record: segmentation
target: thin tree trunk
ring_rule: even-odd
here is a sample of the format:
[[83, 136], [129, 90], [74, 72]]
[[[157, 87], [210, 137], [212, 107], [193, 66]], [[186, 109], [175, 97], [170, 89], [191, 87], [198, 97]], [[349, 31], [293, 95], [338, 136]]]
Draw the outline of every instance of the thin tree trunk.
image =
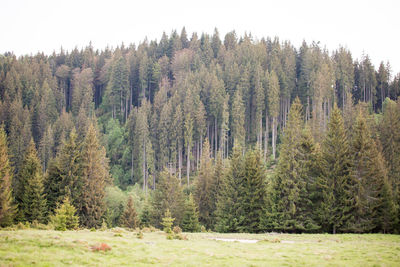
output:
[[276, 117], [273, 117], [272, 128], [273, 126], [272, 133], [272, 144], [273, 154], [273, 158], [275, 161], [276, 153]]
[[190, 148], [188, 143], [187, 152], [187, 186], [189, 186], [190, 176], [189, 178], [190, 172]]
[[269, 125], [268, 121], [268, 119], [269, 121], [267, 112], [266, 110], [265, 119], [265, 135], [264, 139], [265, 137], [264, 144], [264, 161], [268, 160], [267, 159], [268, 147], [268, 135], [269, 130], [268, 123]]
[[215, 131], [215, 146], [214, 157], [216, 157], [218, 148], [218, 142], [217, 127], [217, 119], [215, 116], [215, 121], [214, 125]]
[[143, 179], [143, 190], [145, 193], [146, 189], [146, 150], [145, 141], [143, 141], [143, 156], [142, 161], [143, 161], [142, 165]]
[[182, 164], [182, 150], [180, 144], [177, 146], [179, 146], [178, 149], [178, 176], [181, 184], [181, 178], [182, 178], [181, 174]]

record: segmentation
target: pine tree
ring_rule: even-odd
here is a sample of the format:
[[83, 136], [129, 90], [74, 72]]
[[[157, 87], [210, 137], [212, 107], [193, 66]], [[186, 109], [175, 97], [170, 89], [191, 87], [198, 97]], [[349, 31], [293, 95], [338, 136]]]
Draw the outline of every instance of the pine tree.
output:
[[212, 229], [215, 229], [215, 227], [217, 216], [216, 212], [217, 210], [217, 206], [218, 200], [220, 197], [223, 181], [226, 174], [226, 168], [224, 165], [224, 161], [222, 158], [222, 156], [220, 152], [215, 160], [214, 171], [210, 186], [210, 197], [209, 195], [211, 205], [210, 208], [211, 225]]
[[165, 169], [160, 173], [158, 183], [152, 199], [152, 225], [156, 227], [160, 227], [163, 216], [167, 209], [170, 211], [175, 220], [176, 225], [180, 225], [182, 221], [183, 212], [184, 208], [184, 203], [185, 199], [183, 193], [179, 180], [175, 175], [173, 175]]
[[382, 145], [382, 153], [386, 161], [388, 168], [388, 179], [393, 191], [393, 196], [398, 206], [400, 206], [400, 100], [397, 103], [387, 98], [384, 103], [383, 108], [383, 114], [382, 119], [380, 123], [380, 141]]
[[196, 182], [195, 197], [196, 203], [199, 209], [199, 220], [206, 228], [210, 228], [212, 226], [211, 221], [211, 208], [212, 204], [211, 193], [211, 185], [214, 173], [213, 165], [210, 156], [209, 143], [207, 138], [203, 146], [203, 153], [201, 157], [199, 173]]
[[333, 233], [347, 231], [348, 225], [354, 212], [355, 204], [355, 192], [357, 183], [352, 172], [352, 156], [348, 137], [345, 131], [344, 124], [340, 111], [336, 105], [335, 105], [330, 118], [326, 134], [322, 144], [322, 174], [318, 180], [317, 185], [317, 191], [321, 192], [320, 199], [320, 206], [318, 210], [320, 222], [324, 230]]
[[172, 226], [175, 219], [171, 217], [171, 212], [167, 209], [164, 214], [164, 218], [163, 216], [161, 224], [163, 227], [163, 231], [168, 234], [171, 234], [172, 232]]
[[195, 232], [199, 230], [199, 226], [198, 211], [197, 213], [195, 202], [194, 202], [192, 194], [190, 194], [185, 203], [185, 208], [182, 221], [182, 230], [185, 232]]
[[61, 145], [61, 148], [56, 158], [50, 162], [45, 181], [45, 190], [49, 212], [52, 212], [56, 207], [57, 203], [61, 202], [67, 195], [71, 202], [75, 207], [79, 207], [78, 201], [79, 200], [83, 190], [82, 169], [82, 163], [81, 144], [78, 143], [75, 128], [73, 128], [69, 136], [68, 140]]
[[13, 176], [11, 165], [10, 166], [7, 144], [7, 139], [6, 134], [2, 126], [0, 126], [0, 227], [8, 226], [12, 224], [15, 213], [17, 207], [13, 204], [14, 200], [12, 192], [12, 174]]
[[42, 170], [40, 161], [37, 156], [35, 145], [32, 138], [18, 174], [19, 178], [18, 191], [20, 212], [18, 217], [19, 221], [26, 220], [30, 222], [36, 220], [40, 222], [45, 222], [46, 218], [46, 201], [44, 193]]
[[388, 214], [397, 214], [391, 193], [392, 190], [387, 178], [387, 170], [381, 153], [375, 141], [372, 137], [371, 129], [370, 129], [365, 117], [360, 108], [353, 131], [353, 135], [351, 149], [354, 156], [354, 170], [358, 185], [356, 193], [357, 200], [355, 214], [355, 219], [352, 230], [357, 232], [386, 231], [390, 230], [394, 223], [394, 218], [388, 218]]
[[237, 145], [243, 147], [245, 146], [245, 134], [246, 134], [244, 126], [245, 124], [245, 120], [244, 116], [245, 112], [245, 107], [244, 107], [242, 94], [239, 89], [235, 93], [233, 100], [232, 107], [231, 116], [232, 120], [231, 127], [233, 142], [234, 145]]
[[137, 213], [135, 208], [132, 196], [131, 195], [128, 199], [124, 212], [122, 215], [121, 219], [120, 217], [121, 222], [120, 224], [125, 227], [129, 228], [134, 229], [139, 225]]
[[89, 228], [94, 227], [98, 227], [101, 225], [103, 216], [106, 210], [105, 207], [105, 186], [109, 181], [108, 160], [106, 157], [105, 149], [99, 143], [96, 130], [93, 124], [90, 125], [82, 147], [82, 181], [83, 189], [78, 201], [78, 213], [81, 220], [81, 224]]
[[147, 198], [146, 198], [144, 203], [142, 211], [140, 215], [140, 221], [141, 227], [149, 227], [151, 222], [151, 214], [152, 216], [151, 204]]
[[268, 76], [268, 100], [269, 114], [272, 118], [272, 150], [273, 148], [272, 154], [274, 160], [276, 156], [276, 150], [277, 128], [277, 118], [279, 114], [279, 92], [280, 92], [278, 76], [276, 75], [275, 71], [272, 70], [270, 74]]
[[63, 202], [62, 205], [55, 209], [55, 214], [50, 218], [55, 228], [55, 230], [63, 231], [68, 230], [72, 230], [78, 228], [79, 222], [79, 218], [76, 214], [76, 210], [74, 206], [72, 205], [71, 204], [68, 197], [66, 197]]
[[243, 163], [242, 148], [239, 146], [235, 146], [232, 153], [232, 157], [230, 163], [230, 167], [226, 175], [222, 181], [221, 186], [221, 191], [218, 200], [216, 214], [216, 225], [215, 227], [218, 232], [238, 232], [240, 223], [243, 221], [244, 216], [244, 212], [240, 208], [240, 203], [239, 203], [242, 191], [240, 193], [241, 184], [244, 178], [243, 169]]
[[304, 143], [307, 139], [302, 136], [303, 132], [303, 123], [301, 117], [301, 106], [300, 101], [297, 97], [290, 109], [288, 122], [284, 132], [279, 160], [270, 193], [271, 206], [267, 206], [266, 218], [263, 223], [266, 230], [270, 230], [290, 232], [298, 232], [311, 231], [316, 228], [315, 224], [312, 220], [310, 215], [305, 212], [310, 210], [309, 192], [307, 190], [307, 180], [310, 175], [307, 168], [310, 164], [310, 158], [304, 154], [303, 147]]
[[248, 232], [252, 233], [259, 232], [264, 228], [261, 224], [262, 219], [266, 202], [265, 198], [267, 194], [266, 190], [265, 179], [266, 181], [264, 166], [261, 157], [261, 152], [258, 150], [251, 150], [246, 153], [244, 160], [243, 173], [244, 179], [241, 187], [240, 188], [242, 195], [239, 200], [241, 206], [245, 214], [246, 214], [242, 222], [240, 223], [239, 228], [241, 232]]

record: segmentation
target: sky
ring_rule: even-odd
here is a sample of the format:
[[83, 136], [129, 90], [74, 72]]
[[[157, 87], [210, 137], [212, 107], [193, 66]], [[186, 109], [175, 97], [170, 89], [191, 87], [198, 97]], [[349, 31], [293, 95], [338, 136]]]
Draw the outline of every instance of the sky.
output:
[[226, 33], [234, 30], [240, 36], [247, 32], [257, 39], [277, 36], [281, 40], [288, 40], [298, 48], [304, 40], [308, 42], [317, 41], [331, 51], [342, 45], [351, 51], [354, 59], [360, 59], [364, 53], [369, 55], [377, 69], [381, 61], [389, 61], [394, 74], [400, 72], [400, 0], [363, 1], [341, 0], [276, 0], [272, 1], [240, 0], [203, 0], [199, 1], [181, 0], [143, 0], [139, 1], [117, 0], [108, 1], [96, 0], [0, 0], [0, 54], [12, 50], [17, 56], [39, 52], [50, 53], [59, 51], [61, 47], [68, 50], [85, 47], [91, 41], [95, 48], [102, 49], [108, 46], [115, 47], [123, 42], [125, 45], [142, 42], [146, 37], [150, 40], [159, 39], [164, 31], [169, 35], [174, 28], [179, 34], [184, 25], [190, 37], [192, 32], [212, 34], [216, 26], [222, 39]]

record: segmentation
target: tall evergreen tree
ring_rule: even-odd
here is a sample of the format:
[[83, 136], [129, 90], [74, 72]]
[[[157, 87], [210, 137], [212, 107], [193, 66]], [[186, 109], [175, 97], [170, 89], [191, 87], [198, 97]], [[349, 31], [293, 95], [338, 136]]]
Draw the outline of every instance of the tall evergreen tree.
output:
[[36, 220], [40, 222], [45, 222], [46, 218], [46, 201], [44, 193], [43, 178], [41, 164], [37, 156], [35, 145], [32, 138], [18, 174], [19, 178], [18, 189], [18, 200], [19, 208], [18, 221], [26, 220], [30, 222]]
[[185, 203], [185, 207], [183, 215], [182, 224], [182, 230], [185, 232], [195, 232], [199, 230], [199, 225], [198, 214], [194, 200], [192, 194], [190, 194], [187, 199]]
[[12, 174], [13, 176], [11, 165], [10, 166], [7, 144], [7, 139], [6, 134], [2, 126], [0, 126], [0, 227], [8, 226], [12, 224], [17, 207], [13, 204], [14, 200], [12, 192]]
[[351, 150], [354, 156], [354, 170], [357, 181], [357, 190], [355, 193], [357, 199], [354, 219], [353, 230], [359, 232], [382, 231], [388, 232], [395, 222], [394, 217], [390, 218], [388, 215], [397, 213], [393, 199], [391, 186], [388, 182], [387, 171], [382, 155], [375, 141], [372, 137], [371, 129], [370, 129], [365, 117], [360, 108], [353, 131]]
[[239, 203], [241, 195], [240, 188], [241, 190], [241, 184], [244, 178], [243, 169], [243, 163], [242, 148], [239, 146], [235, 146], [233, 150], [229, 169], [221, 184], [221, 191], [218, 200], [216, 214], [216, 230], [220, 232], [239, 232], [239, 227], [244, 218], [244, 212], [240, 207], [240, 203]]
[[309, 192], [307, 192], [307, 180], [310, 173], [308, 172], [311, 158], [304, 154], [303, 147], [305, 139], [302, 136], [303, 129], [302, 114], [302, 107], [297, 97], [290, 109], [288, 122], [284, 132], [279, 160], [270, 193], [271, 206], [267, 207], [266, 218], [264, 222], [264, 228], [267, 230], [275, 230], [289, 232], [302, 232], [315, 230], [316, 226], [312, 220], [311, 215], [306, 212], [310, 210]]
[[126, 227], [129, 228], [134, 229], [139, 226], [138, 218], [136, 210], [134, 206], [134, 204], [132, 196], [131, 195], [128, 199], [124, 212], [122, 215], [123, 216], [119, 219], [121, 220], [121, 225]]
[[108, 166], [108, 160], [106, 157], [105, 149], [99, 143], [97, 136], [97, 132], [94, 125], [90, 124], [88, 131], [82, 146], [82, 182], [83, 188], [81, 196], [79, 197], [77, 210], [81, 221], [81, 224], [89, 228], [94, 227], [100, 227], [106, 209], [105, 206], [105, 186], [110, 181]]
[[163, 216], [167, 209], [171, 210], [172, 217], [175, 218], [175, 223], [180, 226], [182, 219], [185, 199], [179, 179], [166, 170], [160, 173], [159, 179], [152, 200], [152, 224], [156, 227], [160, 227]]
[[211, 186], [214, 173], [214, 170], [211, 157], [210, 156], [210, 152], [208, 139], [205, 140], [203, 147], [203, 153], [200, 162], [200, 167], [198, 176], [196, 182], [195, 197], [196, 203], [199, 209], [199, 219], [202, 224], [207, 228], [211, 228], [211, 212], [212, 206], [211, 191]]
[[264, 214], [266, 202], [265, 199], [267, 195], [266, 188], [266, 181], [264, 165], [261, 155], [261, 151], [257, 150], [251, 150], [247, 152], [244, 160], [243, 171], [244, 180], [240, 188], [242, 195], [239, 200], [245, 215], [243, 221], [240, 222], [239, 228], [241, 232], [248, 232], [255, 233], [263, 230], [262, 221]]
[[320, 218], [320, 222], [324, 230], [333, 233], [347, 231], [348, 225], [351, 220], [354, 212], [356, 199], [354, 195], [357, 183], [353, 174], [352, 169], [353, 159], [347, 134], [345, 130], [342, 116], [337, 106], [335, 105], [330, 118], [326, 134], [322, 144], [322, 174], [319, 179], [317, 187], [321, 194], [321, 203], [319, 208]]

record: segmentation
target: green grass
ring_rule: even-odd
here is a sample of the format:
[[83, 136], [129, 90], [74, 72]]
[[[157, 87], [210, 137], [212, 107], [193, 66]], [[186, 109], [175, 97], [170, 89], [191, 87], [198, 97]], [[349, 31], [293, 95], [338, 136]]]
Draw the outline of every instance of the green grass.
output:
[[[185, 234], [189, 240], [167, 240], [163, 232], [144, 233], [144, 239], [138, 239], [136, 233], [118, 229], [118, 230], [97, 231], [93, 232], [86, 230], [61, 232], [44, 230], [32, 230], [0, 231], [0, 266], [79, 266], [83, 265], [98, 266], [122, 266], [126, 265], [137, 266], [159, 265], [178, 266], [324, 266], [400, 266], [400, 236], [375, 234], [361, 235], [348, 234], [342, 235], [314, 234], [291, 235], [287, 234], [227, 234], [207, 233]], [[235, 242], [216, 241], [212, 238], [256, 239], [261, 241], [254, 244]], [[106, 252], [94, 252], [89, 248], [100, 243], [107, 243], [113, 250]]]

